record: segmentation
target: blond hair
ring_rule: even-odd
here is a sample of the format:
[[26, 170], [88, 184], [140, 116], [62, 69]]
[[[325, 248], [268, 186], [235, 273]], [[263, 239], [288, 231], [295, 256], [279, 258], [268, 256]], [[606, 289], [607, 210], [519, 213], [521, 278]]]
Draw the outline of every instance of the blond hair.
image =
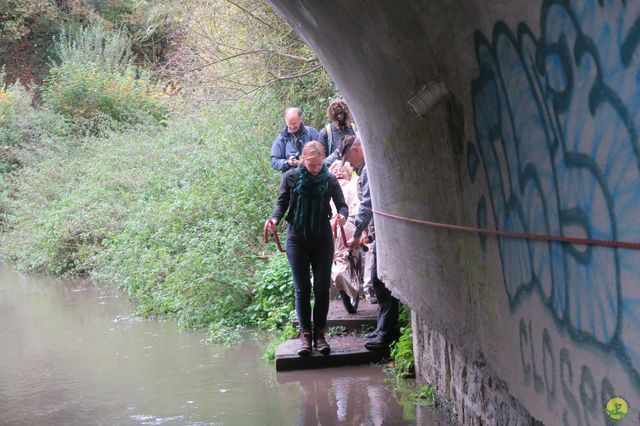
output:
[[300, 159], [300, 165], [304, 165], [305, 160], [317, 157], [325, 158], [325, 150], [324, 145], [317, 141], [310, 141], [304, 145]]

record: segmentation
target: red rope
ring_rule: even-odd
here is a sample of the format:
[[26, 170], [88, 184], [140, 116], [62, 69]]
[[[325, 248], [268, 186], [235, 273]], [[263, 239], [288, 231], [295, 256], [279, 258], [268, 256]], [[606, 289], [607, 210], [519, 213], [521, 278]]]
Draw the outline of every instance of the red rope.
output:
[[497, 230], [484, 228], [480, 228], [421, 220], [411, 218], [384, 212], [373, 209], [373, 213], [383, 216], [399, 220], [426, 225], [439, 228], [450, 229], [465, 232], [481, 233], [485, 234], [496, 235], [511, 238], [517, 238], [556, 242], [560, 242], [574, 244], [595, 245], [609, 247], [616, 247], [634, 249], [640, 249], [640, 243], [619, 241], [603, 240], [573, 237], [558, 236], [554, 236], [543, 234], [535, 234]]
[[[353, 244], [348, 244], [345, 233], [344, 228], [342, 224], [338, 224], [337, 220], [332, 221], [332, 227], [334, 239], [337, 243], [338, 237], [337, 233], [338, 226], [341, 232], [341, 235], [344, 246], [348, 248], [353, 248]], [[362, 239], [359, 241], [359, 245], [362, 251], [366, 252], [369, 250], [366, 244], [370, 243], [372, 240]]]
[[338, 224], [338, 220], [334, 220], [332, 224], [332, 228], [334, 239], [336, 242], [338, 239], [338, 233], [337, 231], [339, 226], [341, 233], [342, 240], [345, 247], [350, 248], [353, 246], [349, 245], [346, 239], [346, 235], [342, 224]]
[[[268, 244], [269, 240], [268, 236], [269, 230], [269, 221], [267, 221], [266, 223], [265, 221], [264, 232], [264, 244]], [[278, 235], [277, 231], [273, 232], [274, 237], [277, 247], [280, 252], [286, 252], [286, 250], [282, 248]]]

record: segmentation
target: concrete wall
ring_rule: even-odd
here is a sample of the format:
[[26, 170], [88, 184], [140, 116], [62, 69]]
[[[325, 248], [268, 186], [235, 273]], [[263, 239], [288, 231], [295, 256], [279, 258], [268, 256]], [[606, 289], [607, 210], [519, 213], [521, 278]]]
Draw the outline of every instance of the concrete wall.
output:
[[[269, 0], [316, 51], [352, 107], [362, 132], [376, 209], [413, 218], [523, 232], [640, 242], [640, 144], [638, 137], [640, 110], [640, 3], [620, 0], [544, 1], [392, 1], [326, 0], [321, 1]], [[379, 272], [395, 294], [413, 309], [419, 378], [435, 385], [464, 423], [531, 424], [536, 419], [547, 424], [604, 424], [604, 403], [615, 394], [623, 397], [638, 409], [640, 402], [640, 250], [526, 241], [450, 231], [376, 216], [379, 245]], [[406, 102], [428, 82], [441, 81], [451, 94], [422, 116], [413, 113]]]

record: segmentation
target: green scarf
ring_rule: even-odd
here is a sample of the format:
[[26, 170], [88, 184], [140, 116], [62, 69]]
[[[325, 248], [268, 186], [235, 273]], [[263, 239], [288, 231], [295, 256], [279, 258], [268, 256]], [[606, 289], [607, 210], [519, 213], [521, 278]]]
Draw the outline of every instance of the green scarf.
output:
[[311, 175], [305, 167], [299, 166], [297, 169], [300, 175], [294, 187], [293, 191], [297, 196], [295, 210], [295, 214], [293, 220], [293, 229], [297, 232], [303, 231], [305, 239], [311, 234], [317, 233], [320, 229], [322, 221], [322, 213], [324, 206], [324, 196], [328, 189], [327, 180], [329, 174], [326, 164], [316, 176]]

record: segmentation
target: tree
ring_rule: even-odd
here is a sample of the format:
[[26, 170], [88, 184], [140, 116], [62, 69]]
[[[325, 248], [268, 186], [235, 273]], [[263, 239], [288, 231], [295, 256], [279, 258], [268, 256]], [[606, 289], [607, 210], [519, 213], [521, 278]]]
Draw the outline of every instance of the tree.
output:
[[0, 4], [0, 42], [17, 42], [32, 37], [50, 33], [59, 16], [59, 12], [54, 0], [33, 0], [29, 1], [15, 0], [3, 0]]
[[252, 95], [267, 89], [280, 94], [283, 99], [291, 101], [298, 96], [296, 86], [303, 85], [307, 94], [311, 93], [324, 104], [335, 92], [335, 88], [315, 54], [271, 7], [261, 0], [213, 0], [207, 1], [185, 0], [180, 3], [183, 12], [177, 14], [184, 17], [180, 27], [181, 35], [172, 38], [178, 41], [163, 70], [164, 74], [180, 84], [184, 89], [196, 91], [204, 100], [235, 99]]

